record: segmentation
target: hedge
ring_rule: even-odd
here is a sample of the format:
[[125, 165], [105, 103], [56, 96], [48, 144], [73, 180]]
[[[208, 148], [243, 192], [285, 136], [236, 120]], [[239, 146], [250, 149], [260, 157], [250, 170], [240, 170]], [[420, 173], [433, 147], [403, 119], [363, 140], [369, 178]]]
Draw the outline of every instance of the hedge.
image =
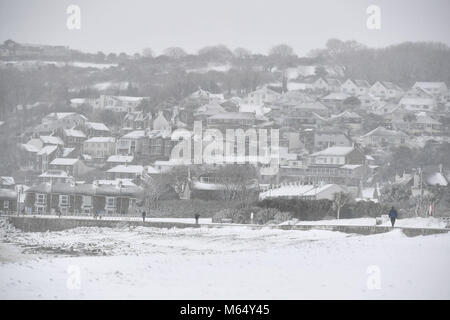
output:
[[[333, 207], [333, 201], [325, 199], [319, 200], [309, 200], [297, 198], [272, 198], [270, 199], [265, 199], [256, 203], [256, 205], [262, 208], [275, 208], [282, 212], [290, 212], [293, 218], [301, 220], [322, 220], [329, 217], [335, 217], [336, 213]], [[340, 216], [342, 218], [377, 217], [383, 214], [388, 214], [390, 207], [386, 205], [376, 203], [369, 201], [361, 201], [359, 202], [351, 203], [346, 205], [341, 209]]]
[[162, 217], [185, 218], [189, 218], [194, 217], [195, 214], [199, 214], [201, 218], [206, 218], [212, 217], [215, 213], [219, 211], [225, 207], [225, 202], [221, 201], [212, 200], [208, 201], [198, 199], [184, 200], [162, 200], [158, 201], [156, 209], [150, 209], [147, 216], [150, 217]]

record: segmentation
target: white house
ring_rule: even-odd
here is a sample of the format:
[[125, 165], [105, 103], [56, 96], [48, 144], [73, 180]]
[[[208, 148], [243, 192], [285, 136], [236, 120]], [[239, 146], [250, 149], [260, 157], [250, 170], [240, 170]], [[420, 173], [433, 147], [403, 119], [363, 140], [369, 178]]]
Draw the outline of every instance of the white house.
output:
[[116, 179], [133, 179], [137, 178], [142, 177], [142, 176], [144, 172], [144, 167], [141, 165], [118, 165], [108, 170], [107, 169], [107, 174], [108, 178], [113, 180]]
[[145, 130], [137, 130], [128, 133], [118, 139], [116, 147], [116, 153], [123, 155], [134, 155], [140, 157], [142, 150], [143, 140], [146, 139], [146, 134]]
[[137, 107], [141, 104], [141, 102], [149, 97], [143, 97], [121, 96], [105, 95], [101, 95], [97, 103], [97, 108], [104, 110], [108, 110], [116, 112], [126, 112], [135, 111]]
[[362, 146], [367, 147], [376, 147], [381, 148], [390, 145], [398, 146], [403, 145], [408, 141], [408, 135], [403, 132], [399, 131], [390, 130], [383, 127], [377, 127], [376, 129], [372, 130], [364, 135], [360, 137], [360, 142]]
[[334, 184], [324, 184], [316, 186], [314, 185], [297, 183], [295, 182], [288, 182], [283, 184], [267, 189], [260, 193], [259, 197], [261, 201], [262, 200], [268, 198], [276, 198], [280, 197], [287, 198], [300, 198], [314, 200], [318, 200], [325, 199], [332, 200], [335, 193], [344, 192], [347, 190], [342, 186]]
[[316, 91], [324, 91], [339, 92], [340, 90], [341, 84], [340, 80], [327, 78], [327, 79], [320, 78], [315, 81], [314, 81], [312, 85], [312, 89]]
[[427, 92], [420, 87], [414, 87], [406, 93], [402, 98], [399, 103], [405, 110], [414, 112], [418, 111], [422, 111], [429, 112], [434, 110], [437, 105], [435, 96]]
[[370, 86], [370, 84], [365, 80], [355, 80], [347, 79], [341, 86], [340, 88], [342, 92], [355, 96], [360, 96], [365, 95], [369, 92]]
[[83, 153], [91, 156], [98, 159], [104, 159], [114, 154], [116, 150], [116, 142], [114, 137], [93, 137], [83, 142]]
[[42, 120], [41, 124], [35, 127], [34, 132], [51, 132], [57, 129], [68, 129], [82, 125], [87, 121], [86, 117], [80, 114], [73, 112], [54, 112], [45, 116]]
[[432, 96], [440, 103], [444, 103], [448, 101], [449, 95], [449, 90], [445, 82], [416, 82], [413, 87], [414, 88], [419, 88], [421, 89]]
[[248, 94], [247, 99], [248, 104], [259, 105], [261, 105], [267, 103], [272, 103], [281, 98], [281, 94], [270, 89], [265, 87], [254, 91]]
[[384, 99], [395, 99], [399, 98], [403, 95], [404, 91], [398, 86], [395, 84], [391, 82], [381, 81], [377, 81], [376, 83], [372, 85], [369, 91], [370, 94], [376, 97], [378, 97]]

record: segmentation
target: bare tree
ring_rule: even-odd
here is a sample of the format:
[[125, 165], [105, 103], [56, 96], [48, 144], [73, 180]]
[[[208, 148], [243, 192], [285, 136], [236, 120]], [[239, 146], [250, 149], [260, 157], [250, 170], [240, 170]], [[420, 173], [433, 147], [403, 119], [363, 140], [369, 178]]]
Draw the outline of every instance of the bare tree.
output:
[[251, 51], [245, 48], [241, 47], [237, 47], [233, 52], [234, 56], [237, 58], [241, 59], [250, 57], [252, 53], [251, 52]]
[[351, 197], [348, 193], [342, 192], [335, 192], [333, 198], [333, 207], [335, 211], [336, 209], [337, 215], [337, 219], [340, 219], [340, 212], [343, 207], [351, 201]]
[[154, 55], [154, 51], [150, 48], [147, 47], [142, 50], [142, 56], [148, 58], [153, 57]]
[[294, 55], [294, 51], [293, 48], [288, 45], [284, 44], [280, 44], [275, 46], [270, 49], [269, 54], [271, 56], [276, 56], [286, 58]]
[[144, 193], [146, 202], [146, 206], [150, 209], [150, 207], [157, 208], [161, 196], [168, 191], [169, 187], [169, 183], [166, 175], [161, 175], [145, 176], [143, 185], [144, 189]]
[[218, 182], [223, 189], [222, 190], [223, 199], [229, 203], [235, 201], [241, 204], [247, 204], [253, 201], [252, 193], [254, 192], [257, 187], [257, 173], [255, 167], [247, 164], [248, 165], [225, 165], [220, 167], [215, 173]]
[[165, 55], [172, 58], [179, 59], [186, 56], [187, 54], [185, 51], [185, 50], [180, 47], [170, 47], [164, 50], [164, 55]]

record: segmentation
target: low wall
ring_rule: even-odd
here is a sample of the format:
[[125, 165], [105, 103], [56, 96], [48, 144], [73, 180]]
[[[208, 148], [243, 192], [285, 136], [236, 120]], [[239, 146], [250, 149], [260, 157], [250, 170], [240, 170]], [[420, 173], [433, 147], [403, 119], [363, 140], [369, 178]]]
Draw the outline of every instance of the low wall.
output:
[[[8, 216], [7, 219], [17, 229], [27, 232], [35, 232], [58, 231], [80, 227], [102, 227], [117, 228], [131, 226], [141, 226], [159, 228], [195, 228], [202, 227], [207, 228], [240, 227], [244, 227], [256, 229], [267, 228], [271, 228], [285, 230], [321, 230], [336, 231], [351, 234], [369, 235], [374, 234], [385, 233], [393, 230], [393, 227], [381, 226], [356, 226], [334, 225], [278, 225], [274, 226], [254, 225], [232, 224], [207, 224], [197, 225], [193, 223], [173, 222], [166, 222], [146, 221], [145, 223], [141, 221], [126, 221], [94, 219], [45, 217], [33, 216]], [[406, 235], [410, 237], [414, 236], [447, 233], [450, 229], [424, 228], [405, 228], [397, 227], [394, 229], [400, 229]]]
[[186, 223], [170, 222], [152, 222], [146, 221], [145, 223], [141, 221], [126, 221], [114, 220], [92, 219], [60, 218], [55, 217], [55, 218], [32, 216], [33, 217], [15, 216], [10, 216], [6, 219], [16, 228], [26, 232], [35, 232], [58, 231], [80, 227], [100, 227], [117, 228], [131, 226], [137, 227], [138, 226], [142, 226], [160, 228], [187, 228], [200, 227], [199, 225]]

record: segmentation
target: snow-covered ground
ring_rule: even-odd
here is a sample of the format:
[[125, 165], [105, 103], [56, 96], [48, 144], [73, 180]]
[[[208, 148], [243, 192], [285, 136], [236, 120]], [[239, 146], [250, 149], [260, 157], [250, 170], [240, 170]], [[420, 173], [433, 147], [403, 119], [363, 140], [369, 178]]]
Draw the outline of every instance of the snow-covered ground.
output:
[[[158, 218], [146, 217], [145, 221], [152, 222], [165, 222], [172, 223], [170, 222], [181, 223], [191, 223], [191, 224], [195, 223], [195, 218], [168, 218], [164, 217]], [[102, 220], [126, 221], [142, 221], [142, 216], [102, 216]], [[89, 216], [83, 215], [63, 215], [60, 219], [81, 219], [92, 220], [94, 216], [90, 215]], [[199, 218], [199, 224], [212, 224], [212, 218]], [[56, 215], [35, 215], [36, 218], [56, 218]]]
[[322, 230], [298, 231], [286, 231], [268, 228], [256, 229], [248, 227], [164, 229], [142, 227], [126, 228], [80, 228], [58, 232], [26, 233], [17, 230], [0, 220], [0, 291], [0, 299], [87, 299], [91, 298], [180, 299], [297, 299], [323, 298], [390, 299], [396, 298], [450, 299], [450, 234], [443, 234], [408, 238], [399, 230], [377, 235], [361, 236]]

